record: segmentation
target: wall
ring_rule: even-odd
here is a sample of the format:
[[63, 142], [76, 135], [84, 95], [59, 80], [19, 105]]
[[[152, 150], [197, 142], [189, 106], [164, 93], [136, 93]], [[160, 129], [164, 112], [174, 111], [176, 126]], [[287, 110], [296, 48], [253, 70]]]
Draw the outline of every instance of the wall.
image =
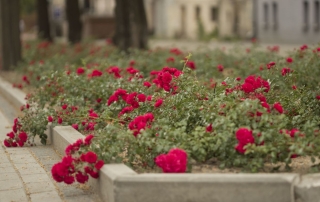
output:
[[[203, 24], [205, 32], [208, 33], [212, 32], [217, 26], [217, 22], [213, 22], [211, 19], [211, 7], [218, 5], [218, 0], [155, 0], [155, 21], [154, 19], [155, 35], [158, 37], [170, 38], [179, 37], [183, 37], [193, 39], [197, 39], [198, 35], [198, 24], [196, 16], [196, 7], [198, 6], [200, 9], [199, 16]], [[182, 15], [182, 6], [185, 10], [185, 15]], [[183, 20], [185, 23], [185, 27], [183, 32]]]
[[297, 44], [312, 43], [316, 43], [320, 41], [320, 32], [314, 30], [315, 16], [315, 9], [314, 0], [306, 0], [309, 4], [309, 30], [304, 30], [304, 18], [303, 2], [305, 1], [299, 0], [285, 0], [277, 1], [278, 5], [278, 29], [274, 30], [272, 24], [272, 9], [269, 8], [269, 27], [268, 29], [265, 28], [263, 3], [268, 3], [270, 8], [272, 0], [257, 0], [258, 32], [258, 37], [260, 41], [268, 43], [286, 43]]

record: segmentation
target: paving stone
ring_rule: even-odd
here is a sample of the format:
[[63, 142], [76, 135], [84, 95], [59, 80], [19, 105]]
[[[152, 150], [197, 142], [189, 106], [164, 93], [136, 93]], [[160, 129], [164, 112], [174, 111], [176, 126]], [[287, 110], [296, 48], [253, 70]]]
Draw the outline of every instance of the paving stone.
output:
[[22, 148], [16, 147], [18, 148], [14, 148], [10, 147], [12, 148], [6, 148], [6, 150], [10, 155], [13, 154], [29, 154], [29, 150], [26, 148]]
[[1, 173], [16, 173], [16, 169], [15, 171], [14, 167], [10, 166], [8, 167], [4, 167], [0, 168]]
[[[7, 167], [11, 167], [13, 165], [10, 163], [6, 162], [4, 163], [0, 162], [0, 170], [3, 168]], [[2, 159], [1, 158], [1, 160], [2, 160]]]
[[39, 168], [33, 168], [21, 169], [17, 171], [22, 175], [37, 174], [46, 174], [46, 171], [41, 167]]
[[83, 190], [76, 187], [70, 186], [69, 184], [69, 186], [62, 189], [60, 189], [63, 194], [65, 197], [72, 196], [87, 195], [92, 193]]
[[100, 201], [99, 199], [93, 196], [87, 195], [89, 196], [83, 195], [85, 196], [79, 196], [65, 197], [65, 201], [68, 202], [95, 202]]
[[0, 176], [0, 181], [5, 180], [20, 180], [20, 179], [17, 173], [16, 172], [12, 173], [14, 172], [10, 173], [1, 173]]
[[24, 189], [20, 188], [22, 189], [8, 190], [4, 191], [0, 191], [0, 202], [21, 202], [28, 201], [27, 195], [25, 194]]
[[24, 155], [10, 155], [10, 157], [12, 161], [13, 162], [15, 163], [13, 164], [26, 163], [37, 163], [37, 162], [31, 154], [26, 154]]
[[27, 183], [38, 182], [50, 182], [50, 180], [51, 180], [47, 174], [43, 173], [41, 174], [33, 174], [23, 175], [21, 176], [23, 181], [23, 182]]
[[38, 164], [32, 163], [27, 163], [25, 164], [15, 164], [15, 166], [18, 170], [31, 169], [39, 169], [43, 168]]
[[58, 202], [62, 201], [60, 197], [56, 191], [49, 191], [51, 192], [46, 192], [31, 194], [30, 197], [32, 202]]
[[27, 183], [25, 184], [27, 188], [27, 190], [31, 193], [38, 193], [43, 192], [54, 191], [55, 189], [55, 187], [51, 181], [45, 181], [43, 182], [35, 182]]
[[6, 190], [11, 190], [16, 189], [23, 188], [23, 184], [21, 183], [20, 179], [16, 180], [4, 180], [0, 181], [0, 189], [1, 191]]
[[6, 154], [0, 154], [1, 163], [10, 163], [10, 161], [7, 156]]

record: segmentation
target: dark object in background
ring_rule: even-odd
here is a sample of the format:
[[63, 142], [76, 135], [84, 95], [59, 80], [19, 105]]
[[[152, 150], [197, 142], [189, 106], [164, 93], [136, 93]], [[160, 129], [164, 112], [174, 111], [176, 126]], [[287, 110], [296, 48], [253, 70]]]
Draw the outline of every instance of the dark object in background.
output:
[[20, 30], [20, 26], [19, 28], [20, 20], [20, 0], [0, 0], [0, 58], [0, 69], [5, 70], [10, 70], [11, 66], [16, 66], [21, 59], [21, 53]]
[[38, 37], [41, 39], [52, 42], [52, 39], [50, 31], [50, 26], [48, 8], [48, 1], [46, 0], [37, 0], [37, 14], [38, 32]]
[[143, 0], [116, 0], [115, 15], [115, 22], [116, 30], [113, 39], [114, 44], [118, 46], [121, 50], [126, 51], [130, 48], [134, 48], [145, 49], [147, 48], [148, 35], [148, 31], [146, 15], [144, 4]]
[[80, 11], [79, 4], [78, 0], [67, 0], [65, 1], [66, 7], [66, 16], [68, 24], [68, 40], [69, 42], [74, 44], [80, 42], [82, 37], [82, 25], [80, 17]]

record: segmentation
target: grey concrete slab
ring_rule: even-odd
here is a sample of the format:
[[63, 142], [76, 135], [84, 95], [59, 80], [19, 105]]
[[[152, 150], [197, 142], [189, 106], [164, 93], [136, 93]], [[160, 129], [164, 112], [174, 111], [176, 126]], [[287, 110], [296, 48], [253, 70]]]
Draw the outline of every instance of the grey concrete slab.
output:
[[296, 201], [303, 202], [319, 202], [320, 200], [320, 174], [309, 174], [301, 177], [301, 181], [295, 185], [295, 189]]
[[62, 201], [62, 200], [56, 191], [49, 191], [51, 192], [46, 192], [30, 194], [31, 201], [34, 202], [58, 202]]
[[10, 166], [8, 167], [4, 167], [0, 168], [0, 172], [3, 173], [16, 173], [16, 169], [15, 171], [14, 167]]
[[[0, 162], [0, 171], [1, 169], [1, 168], [10, 167], [13, 165], [9, 162], [8, 164], [8, 162], [4, 163], [2, 163]], [[1, 160], [2, 160], [2, 159], [1, 158]]]
[[16, 109], [17, 110], [23, 105], [26, 103], [25, 97], [26, 97], [25, 93], [20, 90], [16, 88], [13, 88], [12, 84], [6, 81], [2, 78], [0, 78], [0, 93], [8, 102], [9, 100], [11, 105], [12, 104]]
[[14, 189], [16, 190], [12, 190], [0, 191], [0, 202], [23, 202], [28, 201], [28, 198], [24, 191], [24, 189]]
[[20, 182], [20, 178], [19, 180], [1, 180], [0, 183], [0, 189], [1, 191], [8, 190], [20, 189], [23, 188], [23, 185], [21, 181]]
[[38, 174], [46, 174], [45, 170], [42, 168], [29, 168], [25, 169], [21, 169], [17, 171], [21, 174], [20, 175], [24, 176], [23, 175]]
[[76, 130], [70, 126], [57, 126], [53, 128], [52, 143], [54, 147], [57, 151], [58, 153], [63, 155], [65, 153], [65, 149], [69, 144], [74, 142], [79, 139], [86, 137], [80, 133]]
[[38, 174], [39, 173], [35, 174], [26, 174], [21, 176], [24, 183], [40, 182], [50, 182], [51, 179], [49, 177], [46, 173]]
[[1, 173], [0, 177], [0, 181], [7, 180], [11, 180], [20, 181], [20, 179], [17, 173], [13, 172], [11, 173]]
[[136, 202], [140, 201], [149, 202], [161, 202], [159, 201], [174, 202], [176, 201], [183, 202], [195, 201], [200, 202], [214, 201], [235, 202], [268, 202], [272, 201], [287, 202], [294, 202], [293, 184], [299, 177], [299, 175], [293, 174], [207, 174], [142, 174], [138, 176], [130, 176], [130, 175], [118, 177], [114, 180], [114, 202]]
[[40, 182], [33, 182], [27, 183], [25, 184], [26, 188], [27, 189], [29, 193], [37, 193], [44, 192], [53, 191], [55, 190], [55, 186], [53, 185], [51, 181], [44, 181]]
[[65, 202], [95, 202], [100, 201], [100, 199], [96, 197], [88, 196], [75, 196], [71, 197], [65, 197]]
[[22, 155], [23, 154], [19, 155], [10, 155], [10, 157], [11, 161], [15, 164], [20, 164], [33, 163], [37, 163], [36, 159], [34, 159], [34, 157], [30, 154], [26, 154]]

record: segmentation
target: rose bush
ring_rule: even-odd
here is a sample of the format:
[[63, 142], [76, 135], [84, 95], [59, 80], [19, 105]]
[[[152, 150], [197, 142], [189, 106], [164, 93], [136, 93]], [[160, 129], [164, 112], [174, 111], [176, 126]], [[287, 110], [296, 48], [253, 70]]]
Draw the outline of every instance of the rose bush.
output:
[[188, 56], [179, 49], [142, 51], [132, 50], [129, 55], [125, 55], [112, 46], [98, 47], [90, 44], [78, 45], [59, 50], [59, 45], [48, 45], [39, 49], [39, 44], [33, 48], [29, 46], [26, 57], [32, 61], [43, 57], [44, 61], [38, 64], [21, 65], [20, 71], [26, 76], [22, 78], [23, 85], [29, 85], [39, 88], [34, 93], [27, 96], [27, 105], [20, 108], [25, 114], [16, 120], [13, 129], [4, 142], [6, 146], [22, 146], [27, 143], [33, 144], [32, 138], [39, 135], [45, 145], [47, 136], [43, 133], [48, 123], [54, 125], [69, 125], [88, 137], [94, 137], [90, 145], [80, 140], [66, 149], [66, 156], [51, 169], [55, 180], [67, 183], [87, 181], [89, 176], [96, 177], [102, 163], [125, 163], [134, 168], [153, 168], [157, 165], [165, 172], [184, 172], [191, 169], [190, 163], [194, 161], [204, 163], [213, 158], [217, 159], [221, 169], [228, 167], [241, 167], [246, 170], [256, 172], [264, 167], [265, 163], [274, 163], [283, 162], [288, 166], [293, 158], [299, 156], [308, 156], [313, 162], [320, 154], [319, 140], [320, 110], [319, 67], [320, 50], [303, 47], [285, 57], [279, 56], [273, 48], [268, 52], [257, 51], [254, 46], [247, 52], [232, 52], [228, 54], [220, 50], [204, 53], [197, 53]]

